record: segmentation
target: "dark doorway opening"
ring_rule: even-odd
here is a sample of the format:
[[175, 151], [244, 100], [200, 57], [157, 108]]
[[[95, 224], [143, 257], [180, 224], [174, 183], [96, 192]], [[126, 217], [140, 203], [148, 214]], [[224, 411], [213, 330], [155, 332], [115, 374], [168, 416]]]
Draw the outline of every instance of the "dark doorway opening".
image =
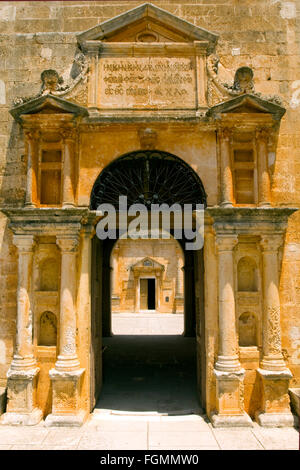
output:
[[155, 310], [155, 279], [151, 278], [153, 279], [148, 279], [148, 309], [151, 310]]
[[156, 306], [155, 279], [156, 278], [141, 278], [140, 281], [140, 310], [155, 310]]

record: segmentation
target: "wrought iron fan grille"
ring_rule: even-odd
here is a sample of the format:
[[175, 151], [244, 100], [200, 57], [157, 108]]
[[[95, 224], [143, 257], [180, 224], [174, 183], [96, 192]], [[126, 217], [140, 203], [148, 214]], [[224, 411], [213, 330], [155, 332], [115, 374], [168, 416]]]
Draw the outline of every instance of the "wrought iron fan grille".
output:
[[192, 168], [179, 158], [166, 152], [146, 150], [148, 151], [138, 151], [125, 155], [114, 161], [105, 168], [98, 177], [93, 187], [91, 197], [91, 209], [96, 210], [99, 205], [105, 203], [109, 203], [117, 207], [119, 203], [119, 195], [127, 196], [127, 202], [129, 206], [135, 203], [140, 203], [145, 205], [150, 208], [151, 204], [160, 204], [164, 203], [171, 205], [175, 203], [184, 204], [192, 204], [194, 209], [196, 204], [204, 204], [206, 207], [206, 194], [202, 182]]

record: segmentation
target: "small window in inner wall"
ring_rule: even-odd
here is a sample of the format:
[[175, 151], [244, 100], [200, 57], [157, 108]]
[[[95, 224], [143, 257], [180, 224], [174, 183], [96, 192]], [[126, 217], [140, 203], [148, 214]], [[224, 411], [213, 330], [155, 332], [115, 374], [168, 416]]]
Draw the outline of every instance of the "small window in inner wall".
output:
[[40, 200], [41, 204], [58, 205], [61, 203], [61, 174], [60, 170], [41, 170], [41, 196]]
[[43, 149], [41, 153], [40, 174], [40, 204], [45, 205], [53, 205], [57, 206], [61, 204], [61, 187], [62, 155], [60, 149], [55, 149], [49, 148], [47, 149]]
[[236, 204], [252, 204], [255, 202], [254, 197], [254, 169], [253, 150], [239, 149], [234, 149], [234, 171], [235, 193]]

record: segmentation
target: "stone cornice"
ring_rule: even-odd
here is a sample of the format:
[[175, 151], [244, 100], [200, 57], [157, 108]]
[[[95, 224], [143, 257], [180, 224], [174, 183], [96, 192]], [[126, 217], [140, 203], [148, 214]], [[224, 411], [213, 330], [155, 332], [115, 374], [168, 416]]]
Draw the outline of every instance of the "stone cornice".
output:
[[56, 96], [49, 93], [49, 94], [39, 96], [23, 103], [10, 109], [10, 114], [18, 121], [22, 121], [22, 115], [37, 113], [44, 109], [51, 108], [52, 112], [50, 115], [57, 113], [73, 114], [75, 116], [83, 116], [88, 114], [87, 109], [72, 102], [61, 98]]
[[211, 107], [207, 114], [212, 117], [216, 118], [220, 118], [224, 114], [231, 114], [233, 113], [237, 116], [232, 116], [238, 119], [238, 113], [245, 115], [245, 119], [248, 114], [250, 118], [256, 115], [258, 119], [265, 118], [259, 114], [263, 113], [272, 116], [275, 121], [280, 121], [285, 112], [285, 108], [253, 93], [245, 93], [224, 102]]
[[254, 234], [261, 235], [259, 234], [270, 235], [281, 234], [283, 235], [287, 227], [288, 217], [299, 209], [291, 207], [273, 208], [255, 208], [257, 207], [247, 208], [236, 207], [230, 208], [213, 207], [205, 209], [205, 224], [212, 224], [216, 233], [235, 233], [249, 235]]
[[22, 208], [14, 209], [3, 208], [2, 211], [9, 219], [9, 228], [17, 235], [27, 234], [36, 235], [56, 235], [79, 234], [82, 229], [89, 224], [92, 225], [96, 222], [97, 218], [96, 213], [91, 211], [87, 208], [70, 208], [66, 209], [42, 208], [26, 209]]

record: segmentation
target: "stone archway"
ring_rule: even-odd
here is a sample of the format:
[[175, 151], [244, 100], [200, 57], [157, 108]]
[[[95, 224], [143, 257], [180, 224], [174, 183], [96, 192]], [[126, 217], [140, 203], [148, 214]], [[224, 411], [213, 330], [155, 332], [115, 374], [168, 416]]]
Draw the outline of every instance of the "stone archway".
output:
[[[111, 204], [117, 207], [119, 195], [127, 195], [127, 205], [143, 203], [149, 211], [151, 204], [178, 204], [182, 207], [186, 204], [190, 204], [195, 209], [197, 203], [206, 206], [206, 195], [201, 180], [191, 167], [179, 158], [166, 152], [152, 151], [147, 150], [130, 153], [114, 161], [104, 169], [95, 182], [92, 190], [90, 208], [95, 211], [100, 204]], [[92, 255], [92, 337], [91, 386], [91, 410], [95, 406], [102, 387], [102, 337], [111, 337], [111, 320], [112, 302], [117, 301], [116, 296], [112, 295], [111, 256], [115, 243], [113, 239], [100, 240], [95, 236], [93, 240]], [[181, 300], [184, 304], [184, 337], [197, 338], [196, 342], [198, 395], [201, 399], [201, 405], [205, 404], [205, 362], [204, 325], [204, 273], [203, 252], [202, 248], [199, 252], [184, 250], [186, 239], [178, 240], [179, 249], [184, 253], [183, 280], [183, 289], [185, 294]], [[155, 266], [145, 266], [139, 261], [133, 267], [134, 273], [151, 269], [155, 271]], [[164, 268], [157, 263], [156, 268], [159, 277]], [[170, 229], [170, 236], [174, 235], [173, 220]], [[101, 258], [101, 267], [96, 264]]]

